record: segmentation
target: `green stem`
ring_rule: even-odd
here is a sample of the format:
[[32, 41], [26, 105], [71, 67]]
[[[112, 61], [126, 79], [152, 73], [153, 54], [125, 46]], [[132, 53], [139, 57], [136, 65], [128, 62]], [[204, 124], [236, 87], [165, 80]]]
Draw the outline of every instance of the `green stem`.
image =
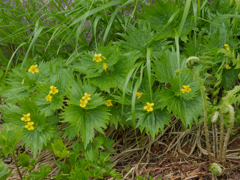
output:
[[146, 133], [146, 130], [144, 128], [144, 132], [142, 134], [140, 142], [140, 148], [142, 148], [142, 142], [144, 137]]
[[222, 158], [223, 162], [223, 166], [225, 166], [226, 158], [226, 154], [228, 143], [230, 136], [234, 123], [234, 118], [235, 120], [234, 115], [234, 110], [233, 106], [229, 104], [228, 107], [229, 107], [230, 119], [230, 125], [228, 129], [224, 144], [223, 149], [223, 153]]
[[17, 163], [14, 150], [13, 149], [12, 153], [14, 160], [14, 162], [16, 166], [17, 170], [21, 180], [22, 180], [22, 176], [18, 167], [18, 163]]
[[223, 142], [224, 128], [224, 124], [223, 113], [224, 105], [223, 103], [220, 113], [220, 138], [219, 153], [219, 157], [221, 161], [222, 159], [222, 154], [223, 146]]
[[202, 81], [199, 76], [194, 69], [193, 67], [192, 71], [195, 75], [200, 85], [200, 90], [202, 98], [203, 105], [204, 117], [204, 121], [205, 137], [207, 149], [208, 154], [210, 163], [211, 165], [212, 161], [210, 151], [209, 133], [208, 131], [207, 120], [207, 110], [206, 99], [204, 90], [204, 86]]
[[213, 116], [211, 121], [212, 123], [213, 137], [213, 146], [214, 154], [214, 158], [217, 159], [218, 148], [217, 141], [218, 143], [217, 139], [218, 141], [217, 135], [217, 131], [216, 124], [215, 124], [218, 118], [219, 114], [218, 110], [217, 112], [216, 110]]
[[69, 166], [71, 171], [72, 168], [70, 163], [67, 157], [66, 160], [66, 162]]

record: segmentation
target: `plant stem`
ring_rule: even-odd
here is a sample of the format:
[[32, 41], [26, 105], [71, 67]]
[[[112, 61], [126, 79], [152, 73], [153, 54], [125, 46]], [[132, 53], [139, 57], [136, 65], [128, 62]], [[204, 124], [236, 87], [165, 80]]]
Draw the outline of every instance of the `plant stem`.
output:
[[66, 158], [66, 162], [69, 166], [71, 171], [71, 168], [72, 170], [71, 165], [69, 161], [68, 158]]
[[223, 149], [223, 154], [222, 156], [223, 164], [225, 167], [226, 158], [226, 154], [228, 143], [230, 136], [234, 123], [234, 110], [233, 106], [229, 104], [228, 108], [229, 106], [230, 120], [230, 125], [228, 129], [224, 144]]
[[219, 150], [219, 157], [221, 161], [222, 159], [222, 155], [223, 141], [224, 127], [223, 111], [224, 106], [223, 104], [220, 112], [220, 143], [219, 147], [220, 145]]
[[209, 135], [207, 121], [207, 110], [206, 99], [204, 90], [204, 86], [202, 81], [199, 76], [196, 72], [195, 69], [192, 69], [193, 74], [194, 74], [198, 81], [200, 86], [200, 90], [202, 98], [203, 105], [204, 117], [204, 121], [205, 137], [207, 149], [208, 154], [210, 163], [211, 165], [212, 161], [210, 152], [210, 148]]
[[218, 153], [218, 147], [217, 143], [218, 145], [217, 141], [218, 143], [217, 131], [216, 124], [215, 124], [218, 118], [219, 114], [218, 110], [217, 112], [216, 110], [213, 116], [211, 121], [212, 123], [213, 137], [213, 146], [214, 154], [214, 158], [217, 159], [218, 155], [217, 157]]
[[16, 166], [17, 170], [21, 180], [22, 180], [22, 176], [19, 169], [18, 164], [16, 160], [15, 153], [13, 149], [12, 153], [14, 160], [14, 162]]
[[140, 148], [142, 148], [142, 142], [144, 137], [146, 133], [146, 130], [144, 128], [144, 132], [142, 134], [140, 142]]

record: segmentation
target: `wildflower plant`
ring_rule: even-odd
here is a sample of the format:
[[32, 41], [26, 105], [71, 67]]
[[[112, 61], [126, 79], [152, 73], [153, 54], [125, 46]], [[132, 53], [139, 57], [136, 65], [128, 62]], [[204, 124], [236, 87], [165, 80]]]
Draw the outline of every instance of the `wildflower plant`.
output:
[[[124, 1], [120, 0], [114, 1], [105, 0], [96, 2], [91, 0], [75, 2], [72, 6], [65, 0], [66, 8], [58, 1], [40, 2], [41, 10], [34, 3], [26, 9], [24, 4], [19, 1], [15, 1], [15, 8], [1, 2], [0, 23], [0, 35], [1, 39], [0, 50], [1, 67], [0, 72], [0, 87], [2, 103], [0, 107], [4, 122], [3, 128], [0, 132], [0, 145], [5, 156], [12, 154], [14, 158], [17, 143], [21, 144], [25, 149], [30, 148], [33, 155], [33, 160], [26, 154], [18, 155], [18, 160], [14, 159], [17, 167], [18, 163], [26, 168], [27, 175], [23, 178], [18, 168], [20, 179], [47, 178], [52, 167], [41, 165], [40, 172], [32, 171], [36, 162], [35, 158], [44, 150], [53, 151], [56, 156], [62, 160], [55, 160], [59, 171], [55, 179], [72, 179], [103, 178], [104, 174], [117, 179], [122, 178], [116, 170], [111, 169], [110, 154], [104, 151], [115, 152], [112, 147], [113, 141], [104, 136], [108, 126], [122, 132], [133, 127], [138, 145], [137, 133], [142, 133], [142, 140], [146, 133], [155, 139], [156, 135], [164, 132], [165, 128], [170, 125], [172, 114], [181, 121], [185, 129], [190, 128], [195, 125], [201, 128], [203, 118], [208, 155], [211, 162], [211, 152], [208, 134], [209, 124], [208, 120], [214, 111], [219, 111], [220, 121], [216, 120], [214, 126], [220, 125], [220, 143], [215, 142], [215, 149], [218, 143], [221, 152], [217, 158], [222, 159], [224, 165], [226, 158], [226, 150], [231, 131], [239, 114], [238, 80], [240, 76], [240, 58], [238, 45], [239, 27], [238, 17], [239, 5], [223, 1], [215, 1], [203, 4], [188, 0], [184, 1], [156, 0], [147, 4], [143, 1], [134, 1], [135, 7], [130, 17], [125, 16], [120, 10], [129, 10], [127, 6], [133, 4], [132, 0]], [[0, 172], [0, 178], [9, 176], [10, 171], [3, 166], [0, 159], [0, 168], [4, 167], [4, 174]], [[225, 124], [228, 129], [224, 145], [223, 140]], [[86, 20], [92, 23], [88, 26], [83, 26]], [[74, 140], [72, 149], [67, 145]], [[63, 10], [56, 14], [56, 9]], [[26, 24], [21, 20], [24, 16]], [[48, 17], [54, 17], [54, 22]], [[229, 115], [231, 121], [228, 127]]]

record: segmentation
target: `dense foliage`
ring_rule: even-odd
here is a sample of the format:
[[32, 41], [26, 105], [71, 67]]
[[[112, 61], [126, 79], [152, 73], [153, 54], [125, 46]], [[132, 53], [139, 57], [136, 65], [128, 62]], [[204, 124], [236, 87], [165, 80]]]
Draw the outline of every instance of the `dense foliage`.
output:
[[[122, 177], [116, 170], [111, 169], [110, 152], [114, 152], [112, 145], [114, 141], [105, 136], [105, 130], [113, 124], [116, 129], [128, 127], [133, 127], [136, 135], [136, 129], [140, 129], [143, 135], [148, 134], [154, 139], [157, 134], [163, 132], [165, 127], [170, 125], [172, 115], [180, 119], [186, 129], [191, 128], [193, 124], [198, 125], [205, 123], [205, 134], [210, 127], [212, 117], [215, 111], [220, 111], [222, 119], [219, 124], [223, 135], [223, 120], [226, 127], [229, 128], [230, 104], [235, 108], [235, 117], [230, 129], [240, 125], [238, 105], [239, 107], [238, 83], [240, 68], [240, 61], [238, 41], [240, 31], [238, 2], [225, 0], [211, 2], [188, 0], [184, 1], [158, 0], [148, 3], [144, 1], [132, 0], [118, 0], [114, 1], [106, 0], [81, 0], [71, 4], [64, 0], [64, 5], [60, 0], [54, 1], [40, 1], [36, 0], [24, 2], [15, 0], [13, 5], [0, 2], [0, 59], [1, 64], [0, 79], [0, 87], [2, 102], [0, 109], [3, 115], [4, 123], [0, 132], [0, 153], [6, 157], [11, 153], [15, 157], [16, 144], [21, 140], [22, 146], [31, 150], [33, 158], [26, 154], [18, 154], [18, 164], [26, 168], [27, 176], [20, 179], [39, 179], [47, 177], [52, 167], [41, 165], [41, 172], [33, 171], [35, 159], [43, 150], [53, 151], [56, 157], [64, 160], [55, 160], [59, 170], [56, 179], [86, 179], [90, 177], [102, 178], [106, 175], [118, 179]], [[0, 174], [0, 179], [5, 179], [12, 173], [0, 160], [0, 166], [3, 170]], [[70, 143], [74, 144], [70, 150], [65, 146]]]

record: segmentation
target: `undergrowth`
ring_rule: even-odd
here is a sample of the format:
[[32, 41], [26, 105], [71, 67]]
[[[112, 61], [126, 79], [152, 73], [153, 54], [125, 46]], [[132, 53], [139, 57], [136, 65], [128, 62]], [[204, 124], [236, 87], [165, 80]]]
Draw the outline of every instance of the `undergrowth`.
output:
[[[188, 0], [184, 1], [158, 0], [148, 2], [136, 0], [86, 0], [72, 2], [56, 0], [42, 1], [37, 0], [27, 1], [14, 0], [7, 4], [0, 2], [0, 59], [1, 64], [0, 77], [1, 104], [0, 108], [4, 122], [1, 126], [0, 137], [0, 155], [7, 157], [12, 154], [20, 179], [38, 179], [50, 177], [51, 166], [40, 165], [40, 171], [33, 171], [36, 163], [36, 158], [41, 152], [46, 150], [54, 152], [58, 169], [57, 175], [51, 177], [57, 179], [80, 179], [112, 177], [116, 179], [121, 179], [122, 175], [114, 169], [110, 154], [116, 150], [111, 145], [115, 142], [104, 133], [107, 128], [112, 128], [116, 131], [123, 132], [133, 127], [136, 144], [135, 147], [142, 148], [144, 137], [151, 136], [150, 142], [154, 141], [156, 137], [171, 126], [173, 116], [180, 120], [186, 131], [197, 127], [205, 132], [207, 154], [211, 164], [210, 169], [214, 175], [218, 176], [222, 175], [221, 167], [225, 167], [227, 146], [230, 137], [240, 124], [239, 117], [239, 85], [240, 71], [239, 40], [240, 30], [239, 19], [239, 1], [215, 0], [210, 3], [206, 0], [202, 1]], [[0, 179], [5, 179], [11, 175], [12, 171], [0, 159]], [[30, 148], [32, 156], [26, 153], [17, 153], [19, 141], [26, 150]], [[25, 176], [20, 171], [18, 166], [25, 167]], [[209, 137], [209, 130], [213, 131], [214, 136]], [[66, 148], [68, 144], [73, 144], [72, 148]], [[137, 131], [142, 133], [138, 139]], [[213, 148], [209, 139], [213, 140]]]

